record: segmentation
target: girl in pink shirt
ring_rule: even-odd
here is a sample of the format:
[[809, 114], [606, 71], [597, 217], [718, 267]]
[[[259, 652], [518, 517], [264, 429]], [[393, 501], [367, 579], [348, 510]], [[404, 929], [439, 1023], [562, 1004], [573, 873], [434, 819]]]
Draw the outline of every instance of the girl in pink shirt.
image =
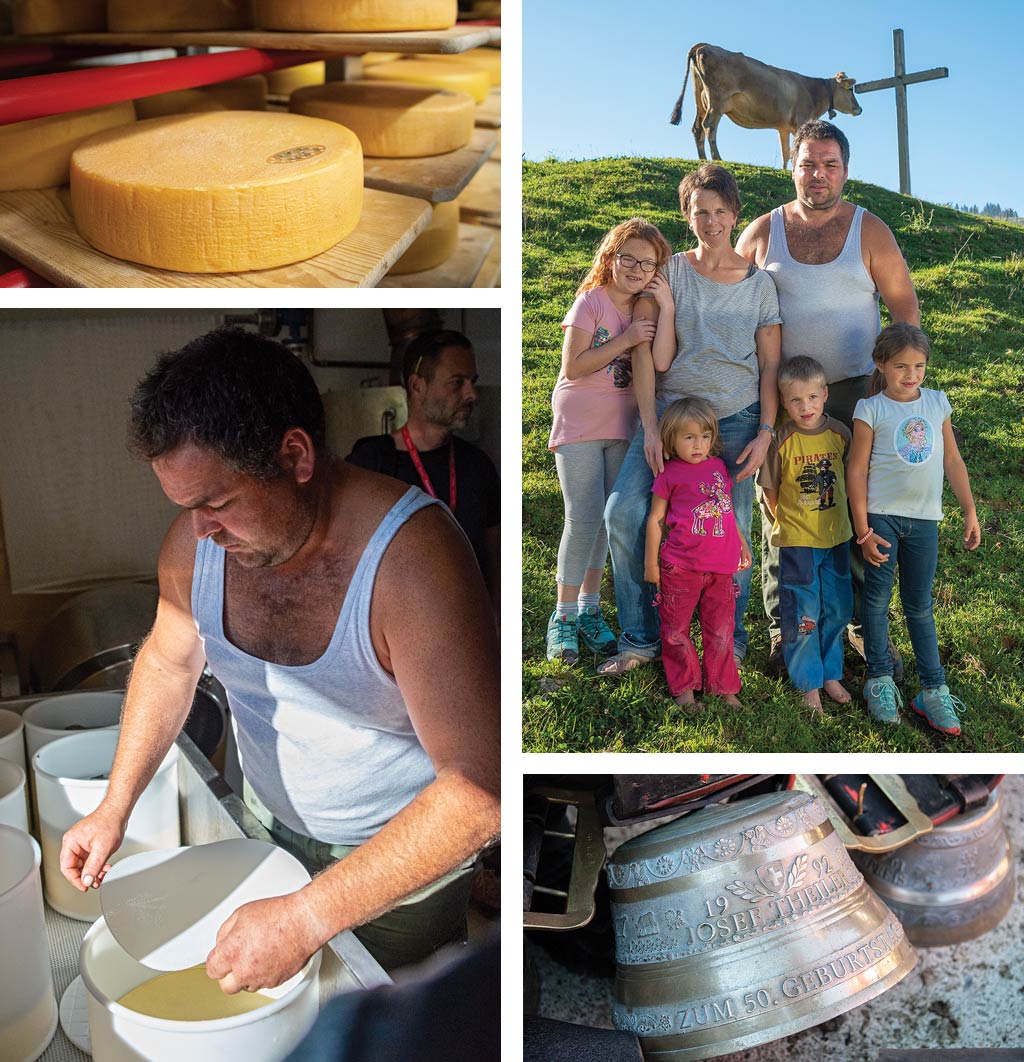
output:
[[[666, 461], [662, 472], [655, 478], [646, 535], [645, 580], [657, 586], [663, 661], [670, 692], [678, 705], [693, 705], [695, 689], [718, 695], [730, 706], [742, 707], [736, 696], [742, 686], [733, 653], [733, 625], [737, 590], [731, 576], [751, 566], [751, 552], [738, 529], [733, 509], [728, 468], [716, 454], [720, 448], [717, 419], [710, 403], [698, 397], [672, 401], [658, 424]], [[704, 654], [703, 671], [690, 635], [692, 616], [698, 605]]]
[[[575, 302], [563, 321], [564, 337], [560, 372], [552, 397], [553, 424], [548, 446], [553, 452], [565, 506], [565, 523], [558, 554], [556, 607], [547, 626], [547, 658], [571, 664], [578, 659], [580, 639], [592, 651], [608, 656], [617, 652], [616, 640], [600, 612], [599, 592], [608, 550], [603, 521], [604, 504], [617, 475], [634, 429], [636, 406], [632, 383], [631, 350], [637, 343], [652, 341], [658, 328], [651, 322], [631, 322], [635, 298], [651, 284], [651, 293], [660, 300], [668, 285], [653, 283], [672, 252], [659, 230], [641, 218], [633, 218], [614, 227], [602, 240], [591, 268], [579, 288]], [[665, 327], [673, 328], [672, 313], [664, 313]]]

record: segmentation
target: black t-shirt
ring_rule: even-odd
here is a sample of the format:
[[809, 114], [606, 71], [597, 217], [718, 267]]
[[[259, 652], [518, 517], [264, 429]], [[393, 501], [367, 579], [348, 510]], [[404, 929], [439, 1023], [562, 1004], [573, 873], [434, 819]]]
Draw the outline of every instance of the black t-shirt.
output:
[[[453, 437], [455, 446], [456, 498], [455, 518], [467, 535], [483, 570], [486, 553], [485, 530], [500, 524], [499, 482], [494, 464], [481, 449], [457, 437]], [[346, 460], [356, 466], [390, 476], [408, 484], [424, 488], [419, 475], [408, 452], [398, 449], [390, 434], [359, 438]], [[449, 446], [447, 442], [440, 447], [429, 451], [419, 451], [420, 458], [439, 500], [449, 505]]]

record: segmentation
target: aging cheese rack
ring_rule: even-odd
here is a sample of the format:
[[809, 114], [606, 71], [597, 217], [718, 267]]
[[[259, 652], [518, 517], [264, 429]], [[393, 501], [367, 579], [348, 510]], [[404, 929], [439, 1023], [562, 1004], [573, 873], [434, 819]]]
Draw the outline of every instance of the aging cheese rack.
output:
[[[432, 204], [456, 198], [498, 146], [491, 123], [476, 129], [470, 144], [455, 153], [416, 160], [365, 160], [365, 207], [358, 228], [341, 243], [313, 259], [276, 269], [230, 274], [188, 274], [150, 268], [114, 259], [95, 250], [79, 236], [70, 213], [67, 189], [0, 193], [0, 249], [25, 267], [0, 276], [0, 286], [29, 286], [41, 282], [64, 286], [187, 287], [374, 287], [429, 222]], [[321, 59], [327, 60], [328, 79], [354, 79], [361, 75], [361, 55], [367, 51], [454, 54], [500, 40], [500, 28], [462, 24], [448, 30], [393, 33], [284, 33], [258, 30], [163, 33], [86, 33], [46, 36], [0, 37], [0, 71], [58, 56], [67, 48], [97, 53], [162, 48], [201, 50], [224, 47], [238, 50], [0, 81], [0, 125], [147, 95], [207, 84]], [[456, 254], [463, 268], [444, 272], [447, 284], [470, 288], [483, 268], [478, 254]], [[491, 98], [480, 109], [482, 113], [493, 103]]]

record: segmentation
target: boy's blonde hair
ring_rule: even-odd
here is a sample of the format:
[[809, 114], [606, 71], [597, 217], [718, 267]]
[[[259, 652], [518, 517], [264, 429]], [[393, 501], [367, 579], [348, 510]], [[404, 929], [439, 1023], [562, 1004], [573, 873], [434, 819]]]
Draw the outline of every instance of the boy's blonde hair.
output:
[[686, 422], [693, 422], [703, 430], [710, 430], [712, 434], [710, 454], [715, 456], [721, 449], [718, 426], [718, 421], [713, 408], [706, 400], [696, 397], [687, 397], [673, 401], [668, 407], [659, 422], [659, 432], [664, 454], [668, 460], [674, 457], [674, 440], [682, 424]]
[[781, 393], [783, 385], [799, 382], [803, 383], [820, 382], [822, 387], [827, 387], [827, 383], [824, 369], [817, 360], [809, 356], [797, 356], [783, 362], [779, 368], [777, 378], [777, 386]]
[[627, 241], [634, 238], [641, 239], [653, 245], [659, 268], [665, 265], [672, 253], [669, 244], [656, 226], [639, 217], [634, 217], [617, 225], [605, 235], [595, 254], [593, 264], [577, 291], [577, 295], [593, 288], [606, 286], [611, 281], [613, 258], [620, 252]]

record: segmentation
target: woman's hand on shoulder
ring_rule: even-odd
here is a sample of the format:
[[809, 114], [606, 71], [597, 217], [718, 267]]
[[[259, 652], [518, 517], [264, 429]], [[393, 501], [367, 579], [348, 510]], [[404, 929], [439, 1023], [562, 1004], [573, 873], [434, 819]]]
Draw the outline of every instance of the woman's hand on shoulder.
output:
[[674, 316], [674, 300], [671, 288], [665, 276], [657, 270], [653, 277], [644, 290], [653, 295], [662, 313]]

